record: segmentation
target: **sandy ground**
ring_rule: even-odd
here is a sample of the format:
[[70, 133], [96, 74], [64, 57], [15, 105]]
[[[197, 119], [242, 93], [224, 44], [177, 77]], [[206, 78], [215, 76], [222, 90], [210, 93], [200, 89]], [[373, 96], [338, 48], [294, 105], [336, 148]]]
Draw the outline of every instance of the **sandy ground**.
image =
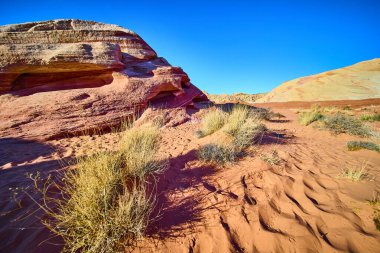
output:
[[[171, 167], [160, 176], [157, 187], [159, 218], [150, 225], [146, 238], [138, 241], [134, 252], [321, 252], [380, 252], [380, 234], [373, 222], [374, 206], [369, 203], [375, 193], [380, 191], [380, 153], [364, 150], [352, 152], [346, 150], [347, 141], [361, 138], [345, 135], [333, 136], [329, 132], [299, 125], [296, 120], [296, 109], [289, 109], [289, 106], [275, 106], [275, 111], [284, 114], [285, 118], [266, 123], [271, 133], [264, 137], [260, 145], [250, 150], [249, 155], [236, 163], [220, 168], [200, 163], [196, 158], [196, 151], [200, 145], [213, 141], [217, 137], [212, 135], [198, 140], [193, 133], [199, 128], [200, 114], [194, 114], [189, 122], [175, 127], [162, 128], [162, 143], [159, 156], [169, 157]], [[53, 238], [40, 222], [41, 212], [26, 193], [31, 192], [32, 181], [25, 174], [40, 172], [42, 176], [64, 169], [70, 158], [87, 154], [98, 149], [112, 149], [117, 143], [118, 135], [113, 133], [99, 136], [83, 136], [40, 143], [9, 138], [0, 140], [0, 213], [0, 252], [59, 252], [60, 238]], [[354, 182], [337, 177], [342, 169], [363, 166], [369, 175], [362, 182]], [[279, 165], [270, 166], [260, 159], [260, 155], [276, 149], [282, 160]], [[373, 124], [378, 131], [380, 126]]]

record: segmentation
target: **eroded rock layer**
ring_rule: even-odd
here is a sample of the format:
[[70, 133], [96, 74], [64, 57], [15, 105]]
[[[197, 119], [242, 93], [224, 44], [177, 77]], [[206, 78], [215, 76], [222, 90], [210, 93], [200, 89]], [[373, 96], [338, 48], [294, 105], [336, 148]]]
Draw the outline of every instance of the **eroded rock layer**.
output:
[[143, 110], [149, 105], [164, 107], [175, 107], [192, 105], [194, 101], [208, 100], [206, 96], [192, 84], [186, 73], [180, 67], [172, 67], [164, 58], [158, 57], [156, 53], [143, 39], [133, 32], [118, 26], [89, 21], [68, 19], [0, 26], [0, 137], [16, 137], [46, 139], [116, 124], [124, 117]]

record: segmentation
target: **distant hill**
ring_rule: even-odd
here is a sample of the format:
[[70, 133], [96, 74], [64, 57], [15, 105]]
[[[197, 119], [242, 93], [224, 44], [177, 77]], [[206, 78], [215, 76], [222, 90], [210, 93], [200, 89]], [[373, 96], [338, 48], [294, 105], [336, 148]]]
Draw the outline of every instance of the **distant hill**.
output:
[[242, 103], [252, 103], [256, 101], [260, 98], [264, 96], [266, 93], [249, 94], [243, 93], [223, 94], [209, 94], [204, 91], [203, 91], [212, 102], [217, 103], [239, 102]]
[[380, 98], [380, 58], [376, 58], [376, 59], [360, 62], [351, 66], [329, 71], [314, 75], [298, 78], [284, 83], [274, 89], [261, 98], [256, 101], [258, 102], [276, 102], [299, 101], [318, 101], [341, 100], [356, 100], [372, 98]]

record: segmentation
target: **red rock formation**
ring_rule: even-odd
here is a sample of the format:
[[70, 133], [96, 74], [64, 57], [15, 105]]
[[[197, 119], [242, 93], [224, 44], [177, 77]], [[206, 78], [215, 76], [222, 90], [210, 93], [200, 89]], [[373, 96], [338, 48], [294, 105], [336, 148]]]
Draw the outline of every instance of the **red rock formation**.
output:
[[191, 84], [188, 76], [181, 68], [172, 66], [164, 59], [157, 56], [155, 51], [134, 32], [117, 26], [88, 21], [74, 20], [54, 20], [50, 21], [27, 23], [0, 27], [0, 137], [10, 136], [15, 137], [45, 139], [76, 133], [93, 128], [101, 128], [118, 123], [121, 118], [145, 109], [149, 105], [171, 108], [190, 105], [195, 101], [208, 100], [201, 91]]

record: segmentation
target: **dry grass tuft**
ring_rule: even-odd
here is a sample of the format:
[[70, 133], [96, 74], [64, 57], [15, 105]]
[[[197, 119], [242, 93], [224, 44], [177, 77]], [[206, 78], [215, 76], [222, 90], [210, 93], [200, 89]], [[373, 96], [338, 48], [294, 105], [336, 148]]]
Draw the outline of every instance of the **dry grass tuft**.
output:
[[223, 128], [223, 130], [227, 133], [234, 136], [241, 126], [247, 119], [249, 115], [249, 110], [247, 106], [241, 105], [237, 105], [235, 106], [234, 106], [231, 112], [230, 112], [226, 121], [227, 122]]
[[306, 126], [314, 122], [322, 119], [323, 117], [323, 116], [320, 112], [316, 111], [310, 111], [308, 112], [303, 112], [300, 114], [298, 119], [300, 123], [301, 124]]
[[373, 220], [375, 224], [376, 228], [376, 229], [380, 231], [380, 196], [379, 192], [375, 191], [374, 193], [373, 191], [373, 195], [372, 199], [369, 202], [369, 204], [373, 206], [374, 210], [374, 215]]
[[367, 174], [366, 169], [367, 163], [364, 163], [363, 165], [359, 167], [355, 167], [342, 169], [340, 174], [339, 175], [340, 178], [345, 178], [357, 182], [355, 181], [360, 181], [367, 177]]
[[305, 111], [300, 113], [298, 117], [298, 121], [301, 122], [299, 123], [306, 126], [316, 121], [323, 119], [324, 116], [322, 115], [321, 111], [321, 107], [317, 105], [313, 105], [310, 111]]
[[[49, 219], [44, 222], [47, 227], [57, 235], [63, 238], [65, 242], [64, 252], [86, 252], [91, 253], [124, 252], [126, 247], [134, 245], [137, 239], [143, 235], [149, 221], [149, 217], [155, 202], [155, 196], [146, 192], [146, 176], [154, 172], [162, 171], [166, 165], [155, 161], [155, 156], [158, 146], [159, 134], [156, 126], [143, 126], [139, 128], [130, 128], [126, 130], [120, 143], [120, 149], [116, 152], [100, 152], [88, 157], [78, 158], [74, 168], [63, 173], [61, 183], [49, 183], [37, 188], [43, 195], [44, 204], [39, 205], [48, 214]], [[61, 194], [61, 198], [48, 198], [47, 193], [47, 188], [56, 187]]]
[[213, 163], [219, 165], [223, 165], [229, 162], [233, 162], [236, 161], [238, 154], [237, 150], [232, 146], [226, 146], [215, 144], [207, 144], [205, 145], [200, 147], [198, 151], [198, 157], [201, 161]]
[[223, 127], [225, 123], [227, 118], [227, 114], [224, 112], [218, 109], [212, 109], [206, 114], [202, 120], [201, 125], [202, 125], [201, 130], [196, 133], [199, 137], [203, 137], [211, 134], [215, 132]]
[[[226, 163], [235, 161], [239, 155], [243, 154], [244, 150], [255, 143], [255, 141], [262, 137], [267, 129], [265, 125], [259, 122], [266, 117], [262, 116], [270, 113], [266, 110], [261, 110], [252, 109], [244, 105], [237, 105], [223, 115], [225, 124], [223, 128], [224, 133], [228, 135], [232, 141], [228, 145], [210, 144], [201, 147], [198, 153], [199, 160], [215, 163], [221, 165]], [[200, 132], [204, 133], [204, 129]]]
[[376, 211], [373, 219], [374, 223], [375, 223], [376, 229], [380, 231], [380, 211]]
[[123, 133], [120, 143], [120, 150], [123, 162], [124, 169], [131, 175], [142, 177], [146, 174], [153, 173], [161, 172], [166, 166], [166, 164], [155, 160], [155, 155], [159, 146], [159, 133], [157, 128], [154, 124], [152, 125], [143, 125], [137, 128], [131, 128]]
[[233, 136], [234, 137], [234, 141], [233, 142], [235, 146], [241, 150], [246, 148], [250, 146], [254, 143], [254, 141], [262, 138], [264, 134], [267, 130], [266, 126], [264, 124], [260, 123], [253, 119], [247, 119], [244, 123], [240, 125], [236, 132]]
[[275, 150], [271, 150], [269, 153], [265, 154], [263, 154], [260, 156], [262, 160], [266, 162], [270, 165], [276, 165], [280, 164], [281, 160], [281, 158], [279, 156], [277, 151]]

